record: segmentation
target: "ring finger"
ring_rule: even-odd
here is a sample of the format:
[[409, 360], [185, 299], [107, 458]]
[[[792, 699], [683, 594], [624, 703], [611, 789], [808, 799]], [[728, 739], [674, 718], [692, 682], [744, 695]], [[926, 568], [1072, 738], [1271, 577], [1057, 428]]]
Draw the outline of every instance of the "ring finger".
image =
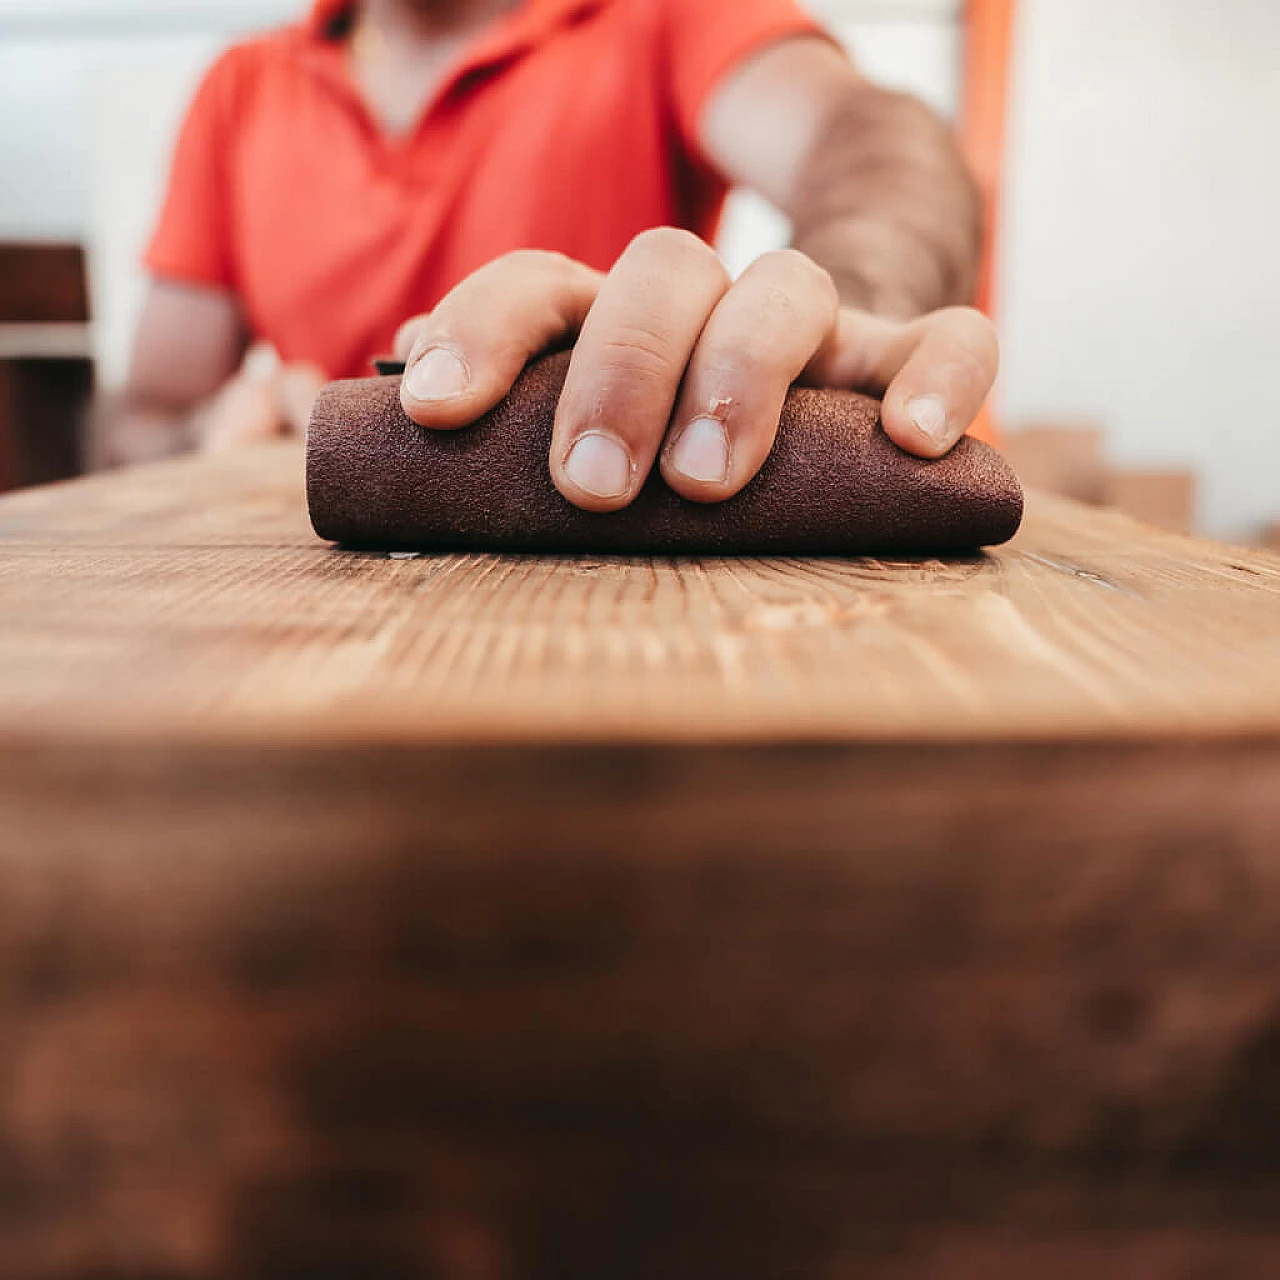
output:
[[662, 473], [669, 486], [688, 499], [706, 502], [721, 501], [740, 491], [757, 472], [771, 449], [787, 391], [834, 329], [838, 312], [838, 295], [830, 276], [805, 255], [787, 249], [758, 258], [720, 302], [703, 331], [691, 361], [662, 458]]

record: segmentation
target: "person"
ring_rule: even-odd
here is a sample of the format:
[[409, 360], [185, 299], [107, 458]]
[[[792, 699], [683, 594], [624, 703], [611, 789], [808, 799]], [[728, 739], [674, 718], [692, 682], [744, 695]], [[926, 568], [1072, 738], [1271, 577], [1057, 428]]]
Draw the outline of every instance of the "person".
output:
[[[134, 431], [126, 455], [186, 442], [216, 448], [300, 428], [321, 380], [368, 373], [371, 358], [392, 350], [408, 363], [401, 390], [405, 411], [426, 429], [462, 429], [502, 398], [531, 356], [577, 339], [548, 458], [552, 480], [568, 500], [588, 510], [611, 511], [631, 501], [655, 465], [671, 488], [695, 502], [728, 499], [751, 479], [770, 450], [785, 392], [795, 380], [883, 394], [883, 429], [903, 448], [926, 458], [945, 454], [977, 416], [997, 373], [997, 342], [989, 320], [965, 305], [974, 284], [980, 241], [979, 198], [946, 126], [918, 100], [871, 85], [796, 0], [319, 0], [306, 20], [230, 49], [205, 77], [181, 132], [164, 206], [146, 258], [151, 277], [126, 388]], [[755, 189], [791, 218], [792, 248], [762, 256], [733, 282], [710, 245], [730, 185]], [[243, 361], [252, 342], [271, 343], [280, 361], [267, 369]]]

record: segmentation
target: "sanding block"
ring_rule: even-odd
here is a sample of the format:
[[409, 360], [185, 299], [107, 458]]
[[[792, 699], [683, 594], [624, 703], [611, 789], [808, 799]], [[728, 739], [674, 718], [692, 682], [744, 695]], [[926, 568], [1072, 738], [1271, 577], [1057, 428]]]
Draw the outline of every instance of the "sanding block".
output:
[[589, 513], [574, 506], [554, 488], [547, 465], [554, 418], [571, 354], [564, 351], [532, 362], [500, 405], [469, 427], [454, 431], [426, 430], [410, 420], [400, 405], [400, 380], [395, 374], [330, 384], [314, 403], [307, 439], [307, 494], [312, 526], [320, 537], [354, 548], [397, 550], [466, 549], [662, 554], [955, 554], [1008, 541], [1021, 524], [1022, 490], [1013, 469], [990, 446], [966, 437], [942, 460], [921, 460], [897, 448], [879, 425], [879, 401], [850, 392], [793, 388], [786, 400], [775, 445], [757, 476], [738, 495], [721, 503], [699, 504], [680, 497], [665, 484], [656, 468], [635, 500], [621, 512]]

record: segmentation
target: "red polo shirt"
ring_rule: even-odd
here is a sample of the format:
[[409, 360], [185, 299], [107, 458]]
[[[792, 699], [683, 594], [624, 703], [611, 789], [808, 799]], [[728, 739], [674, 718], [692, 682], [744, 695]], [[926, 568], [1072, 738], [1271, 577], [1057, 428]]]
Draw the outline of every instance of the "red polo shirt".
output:
[[335, 377], [363, 374], [372, 356], [387, 351], [401, 321], [432, 306], [460, 279], [501, 253], [524, 247], [554, 249], [605, 270], [640, 230], [677, 224], [712, 239], [727, 189], [700, 153], [696, 135], [704, 105], [722, 75], [772, 41], [819, 30], [792, 0], [525, 0], [487, 30], [446, 75], [416, 126], [402, 137], [388, 137], [371, 117], [348, 72], [344, 46], [333, 30], [347, 4], [321, 0], [309, 20], [233, 48], [214, 65], [196, 94], [178, 143], [167, 198], [145, 261], [153, 275], [235, 292], [255, 337], [273, 343], [285, 360], [311, 360]]

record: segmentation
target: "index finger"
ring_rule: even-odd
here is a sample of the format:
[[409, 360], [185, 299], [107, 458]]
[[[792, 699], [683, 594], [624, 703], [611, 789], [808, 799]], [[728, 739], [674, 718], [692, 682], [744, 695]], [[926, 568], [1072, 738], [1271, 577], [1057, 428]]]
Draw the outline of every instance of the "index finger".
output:
[[458, 284], [432, 312], [405, 324], [396, 339], [397, 354], [408, 348], [400, 401], [409, 417], [426, 428], [453, 429], [473, 423], [506, 395], [529, 360], [558, 341], [579, 331], [597, 295], [602, 275], [560, 254], [521, 250], [493, 261]]

